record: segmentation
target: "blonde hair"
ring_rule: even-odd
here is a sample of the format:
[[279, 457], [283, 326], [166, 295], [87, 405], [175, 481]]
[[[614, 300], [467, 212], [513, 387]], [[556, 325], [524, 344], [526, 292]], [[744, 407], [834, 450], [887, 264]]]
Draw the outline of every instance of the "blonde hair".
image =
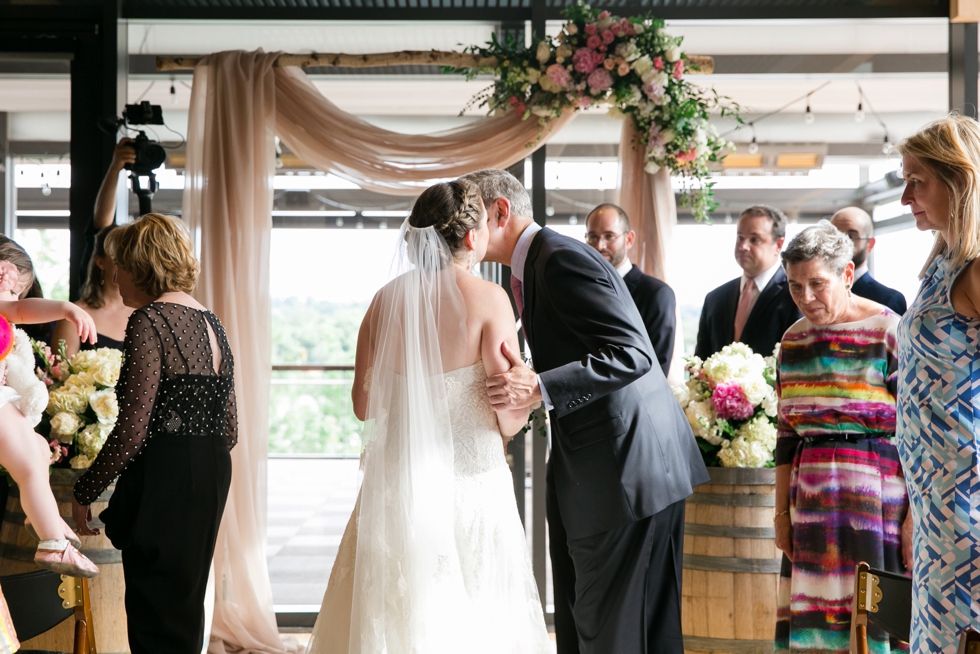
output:
[[958, 267], [980, 255], [980, 122], [965, 116], [951, 115], [925, 126], [916, 134], [902, 141], [896, 148], [899, 153], [914, 158], [932, 173], [947, 190], [950, 210], [948, 233], [950, 242], [937, 232], [934, 246], [920, 274], [920, 279], [936, 257], [948, 253], [953, 267]]
[[117, 265], [132, 275], [134, 282], [138, 288], [154, 298], [173, 291], [192, 292], [195, 286], [200, 267], [193, 253], [188, 230], [179, 219], [155, 213], [150, 213], [142, 216], [132, 223], [119, 227], [107, 235], [105, 243], [106, 252], [112, 257]]

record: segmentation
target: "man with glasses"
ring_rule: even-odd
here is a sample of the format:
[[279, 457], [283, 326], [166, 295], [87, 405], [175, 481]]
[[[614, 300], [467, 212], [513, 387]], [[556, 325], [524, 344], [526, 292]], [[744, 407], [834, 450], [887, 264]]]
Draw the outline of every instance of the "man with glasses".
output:
[[735, 259], [744, 272], [741, 276], [710, 292], [705, 299], [701, 314], [695, 354], [703, 360], [735, 341], [744, 343], [763, 356], [769, 357], [787, 329], [802, 317], [789, 292], [787, 279], [780, 262], [780, 255], [786, 232], [787, 218], [780, 210], [764, 205], [755, 205], [743, 211], [738, 220], [735, 253]]
[[839, 230], [848, 235], [854, 243], [854, 282], [851, 289], [854, 294], [871, 300], [888, 307], [898, 315], [903, 315], [907, 309], [906, 299], [903, 294], [882, 284], [873, 278], [869, 271], [868, 259], [876, 243], [873, 233], [873, 221], [868, 213], [857, 207], [847, 207], [836, 212], [831, 219], [831, 223]]
[[664, 375], [667, 376], [673, 355], [676, 323], [676, 302], [674, 292], [665, 282], [643, 273], [629, 260], [628, 251], [635, 241], [636, 233], [630, 229], [629, 217], [618, 205], [606, 203], [598, 206], [587, 216], [586, 225], [587, 231], [586, 242], [600, 253], [621, 275], [640, 313]]

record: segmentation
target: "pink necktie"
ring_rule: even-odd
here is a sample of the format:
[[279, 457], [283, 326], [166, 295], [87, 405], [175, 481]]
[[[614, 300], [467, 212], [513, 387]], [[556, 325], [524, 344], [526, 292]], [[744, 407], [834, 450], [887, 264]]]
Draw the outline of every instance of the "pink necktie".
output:
[[512, 274], [510, 280], [510, 284], [513, 296], [521, 321], [523, 332], [527, 341], [529, 332], [527, 324], [524, 318], [524, 312], [523, 289], [522, 283], [517, 277]]
[[744, 327], [751, 310], [753, 299], [757, 290], [753, 279], [748, 279], [742, 291], [736, 314], [734, 326], [734, 339], [736, 342], [740, 341]]

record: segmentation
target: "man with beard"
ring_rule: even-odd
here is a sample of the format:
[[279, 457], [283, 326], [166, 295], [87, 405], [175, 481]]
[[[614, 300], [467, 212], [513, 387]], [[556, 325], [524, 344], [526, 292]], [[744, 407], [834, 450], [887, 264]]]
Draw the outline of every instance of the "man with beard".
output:
[[900, 316], [904, 314], [907, 308], [906, 300], [903, 294], [882, 284], [873, 278], [869, 271], [868, 259], [876, 243], [873, 233], [873, 222], [868, 213], [857, 207], [847, 207], [836, 212], [830, 222], [838, 229], [850, 237], [854, 244], [853, 262], [855, 267], [852, 292], [857, 295], [885, 305]]
[[628, 215], [617, 205], [606, 203], [598, 206], [590, 213], [586, 221], [587, 232], [586, 242], [600, 253], [621, 275], [640, 313], [663, 372], [667, 376], [673, 354], [676, 323], [676, 303], [674, 291], [663, 281], [645, 274], [629, 260], [628, 253], [636, 238], [636, 233], [631, 230]]
[[802, 317], [790, 294], [786, 275], [780, 263], [780, 254], [785, 237], [787, 218], [780, 210], [764, 205], [755, 205], [743, 211], [738, 220], [735, 253], [735, 259], [744, 272], [741, 276], [713, 290], [706, 296], [701, 314], [695, 355], [704, 360], [733, 342], [742, 342], [758, 354], [769, 357], [787, 329]]

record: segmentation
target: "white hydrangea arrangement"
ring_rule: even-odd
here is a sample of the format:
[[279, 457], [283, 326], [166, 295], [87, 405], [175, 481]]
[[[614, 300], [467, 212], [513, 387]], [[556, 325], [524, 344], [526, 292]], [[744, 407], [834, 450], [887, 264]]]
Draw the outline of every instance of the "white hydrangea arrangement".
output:
[[776, 420], [778, 409], [778, 399], [775, 389], [775, 366], [778, 349], [769, 357], [764, 357], [742, 343], [733, 343], [704, 361], [697, 357], [686, 358], [687, 383], [672, 388], [692, 427], [706, 464], [710, 466], [755, 468], [772, 466], [777, 435]]
[[66, 356], [64, 341], [60, 341], [58, 354], [54, 355], [47, 346], [35, 342], [35, 350], [46, 365], [37, 371], [39, 378], [49, 385], [49, 399], [46, 411], [50, 430], [49, 437], [62, 442], [66, 455], [70, 445], [74, 454], [70, 460], [70, 467], [77, 469], [87, 469], [92, 463], [115, 426], [119, 410], [115, 387], [118, 381], [122, 362], [122, 352], [109, 348], [81, 351], [71, 357]]

